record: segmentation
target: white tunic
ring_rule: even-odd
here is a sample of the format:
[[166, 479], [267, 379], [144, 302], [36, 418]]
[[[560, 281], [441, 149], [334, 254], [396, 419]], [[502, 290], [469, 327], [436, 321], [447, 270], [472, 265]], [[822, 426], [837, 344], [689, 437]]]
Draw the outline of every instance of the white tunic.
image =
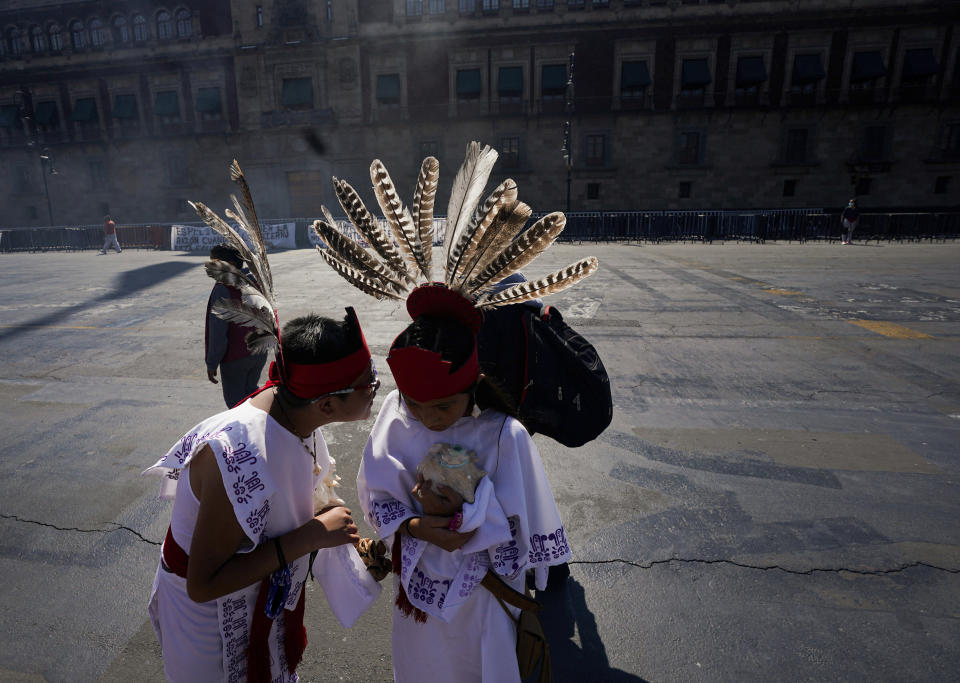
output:
[[[212, 448], [237, 519], [247, 538], [240, 552], [248, 552], [259, 544], [301, 526], [312, 518], [315, 510], [330, 502], [339, 502], [332, 490], [336, 484], [335, 463], [329, 455], [319, 428], [316, 432], [316, 454], [321, 473], [313, 475], [313, 460], [301, 440], [249, 401], [206, 420], [189, 431], [163, 458], [145, 472], [163, 474], [160, 497], [175, 497], [170, 529], [178, 545], [188, 553], [199, 506], [186, 475], [191, 459], [205, 443]], [[149, 606], [151, 618], [163, 651], [165, 673], [170, 681], [246, 681], [246, 651], [260, 582], [207, 603], [196, 603], [187, 596], [185, 580], [158, 567]], [[314, 573], [325, 589], [339, 588], [357, 605], [352, 616], [334, 612], [347, 627], [380, 591], [350, 545], [320, 551]], [[284, 619], [277, 618], [270, 631], [269, 644], [272, 681], [297, 681], [296, 674], [289, 674], [283, 646]], [[292, 586], [284, 608], [294, 610], [307, 576], [309, 557], [289, 558]], [[316, 570], [322, 568], [323, 578]]]
[[520, 422], [491, 410], [462, 418], [442, 432], [431, 431], [413, 417], [395, 390], [386, 398], [364, 452], [357, 483], [360, 504], [367, 519], [389, 547], [404, 519], [422, 514], [419, 503], [410, 493], [416, 482], [416, 467], [432, 445], [443, 442], [477, 452], [477, 464], [489, 474], [478, 485], [474, 504], [463, 504], [464, 531], [477, 530], [464, 548], [451, 552], [407, 535], [400, 536], [402, 565], [400, 578], [411, 604], [429, 614], [424, 625], [394, 609], [393, 640], [394, 675], [397, 682], [432, 680], [459, 683], [470, 681], [501, 682], [520, 681], [515, 656], [515, 627], [495, 599], [479, 582], [490, 567], [513, 587], [522, 592], [526, 570], [535, 569], [539, 589], [545, 587], [548, 566], [568, 561], [570, 553], [563, 528], [536, 446]]

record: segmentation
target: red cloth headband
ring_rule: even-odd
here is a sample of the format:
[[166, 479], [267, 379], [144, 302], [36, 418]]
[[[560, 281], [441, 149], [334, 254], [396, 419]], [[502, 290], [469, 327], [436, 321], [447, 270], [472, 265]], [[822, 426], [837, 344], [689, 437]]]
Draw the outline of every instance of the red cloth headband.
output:
[[390, 350], [387, 360], [400, 392], [418, 402], [423, 402], [446, 397], [466, 391], [477, 379], [479, 372], [477, 348], [475, 343], [472, 353], [463, 366], [451, 373], [452, 363], [442, 359], [439, 353], [415, 347], [409, 347]]
[[461, 294], [449, 288], [446, 284], [438, 282], [431, 282], [419, 286], [412, 291], [407, 299], [406, 306], [411, 318], [415, 320], [423, 315], [433, 315], [453, 318], [472, 331], [474, 335], [478, 334], [481, 328], [483, 319], [482, 311], [474, 306], [473, 302]]
[[299, 398], [312, 399], [347, 387], [360, 376], [370, 363], [371, 355], [361, 329], [360, 331], [362, 347], [349, 355], [338, 360], [325, 363], [313, 364], [283, 363], [285, 377], [281, 378], [275, 362], [271, 364], [269, 373], [270, 379], [285, 385], [289, 391]]

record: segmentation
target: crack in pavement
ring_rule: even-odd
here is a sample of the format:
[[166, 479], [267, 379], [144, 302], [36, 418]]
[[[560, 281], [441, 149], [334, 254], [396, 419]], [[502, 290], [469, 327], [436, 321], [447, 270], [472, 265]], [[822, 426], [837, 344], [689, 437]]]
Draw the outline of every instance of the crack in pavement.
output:
[[161, 546], [160, 542], [154, 541], [146, 538], [137, 531], [131, 528], [121, 524], [111, 522], [114, 528], [110, 529], [86, 529], [75, 527], [62, 527], [49, 523], [33, 520], [20, 518], [16, 515], [0, 514], [0, 518], [11, 520], [23, 523], [32, 524], [49, 528], [60, 531], [70, 531], [84, 533], [99, 533], [104, 534], [122, 530], [126, 531], [134, 535], [144, 542], [156, 546]]
[[603, 560], [571, 560], [567, 564], [574, 564], [595, 565], [620, 563], [644, 569], [649, 569], [656, 565], [676, 563], [693, 564], [725, 564], [741, 568], [766, 571], [777, 570], [785, 573], [797, 575], [812, 575], [816, 573], [848, 573], [869, 576], [879, 576], [898, 573], [917, 567], [923, 567], [954, 574], [960, 574], [960, 569], [956, 569], [934, 565], [921, 561], [910, 562], [894, 568], [870, 570], [863, 570], [841, 567], [816, 567], [805, 570], [792, 569], [778, 565], [753, 565], [724, 559], [676, 558], [653, 560], [646, 562], [637, 562], [619, 558]]

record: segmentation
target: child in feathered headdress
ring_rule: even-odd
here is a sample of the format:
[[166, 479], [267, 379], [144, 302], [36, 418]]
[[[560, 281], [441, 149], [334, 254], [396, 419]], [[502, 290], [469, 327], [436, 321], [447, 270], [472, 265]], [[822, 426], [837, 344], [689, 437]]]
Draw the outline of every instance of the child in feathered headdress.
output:
[[[406, 305], [414, 321], [393, 342], [387, 360], [399, 388], [386, 397], [364, 452], [357, 483], [360, 502], [367, 519], [391, 549], [394, 562], [396, 599], [392, 635], [395, 681], [421, 681], [425, 674], [438, 681], [519, 681], [515, 624], [481, 582], [489, 570], [514, 589], [523, 592], [526, 572], [533, 570], [539, 589], [546, 587], [547, 567], [567, 561], [571, 551], [535, 444], [519, 421], [493, 410], [479, 411], [474, 396], [480, 376], [476, 340], [483, 314], [468, 300], [440, 283], [415, 288]], [[479, 477], [472, 501], [452, 488], [418, 474], [418, 468], [439, 443], [451, 456], [444, 461], [449, 468], [475, 467]]]

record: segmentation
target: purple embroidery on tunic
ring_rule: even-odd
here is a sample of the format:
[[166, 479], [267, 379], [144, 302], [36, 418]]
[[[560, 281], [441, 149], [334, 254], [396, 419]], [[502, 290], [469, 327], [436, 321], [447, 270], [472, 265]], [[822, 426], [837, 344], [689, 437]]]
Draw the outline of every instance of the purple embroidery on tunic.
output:
[[430, 605], [436, 600], [438, 589], [443, 589], [438, 606], [442, 608], [443, 601], [450, 584], [450, 580], [431, 579], [426, 576], [420, 569], [414, 568], [412, 579], [408, 588], [411, 601], [416, 601]]
[[504, 569], [509, 563], [511, 573], [521, 568], [518, 561], [520, 552], [515, 539], [518, 532], [517, 521], [517, 517], [511, 517], [508, 519], [512, 540], [507, 543], [499, 545], [494, 552], [493, 565], [496, 570]]
[[179, 449], [172, 454], [177, 458], [179, 465], [183, 465], [188, 456], [192, 453], [196, 443], [206, 441], [221, 434], [231, 430], [232, 426], [229, 425], [215, 431], [202, 434], [192, 433], [185, 435], [181, 440]]
[[269, 512], [270, 508], [269, 500], [264, 500], [261, 506], [250, 511], [250, 513], [246, 519], [247, 525], [251, 528], [254, 533], [258, 533], [261, 528], [264, 524], [266, 516]]
[[562, 527], [549, 535], [533, 534], [530, 538], [529, 562], [533, 563], [538, 563], [560, 558], [569, 553], [569, 546], [565, 537], [565, 533]]
[[253, 471], [248, 475], [242, 475], [233, 483], [233, 487], [236, 498], [236, 502], [242, 504], [248, 504], [252, 500], [249, 495], [256, 491], [265, 490], [265, 486], [262, 482], [257, 471]]
[[385, 502], [374, 501], [373, 512], [378, 530], [398, 519], [405, 517], [407, 513], [407, 507], [400, 502], [395, 500], [389, 500]]

